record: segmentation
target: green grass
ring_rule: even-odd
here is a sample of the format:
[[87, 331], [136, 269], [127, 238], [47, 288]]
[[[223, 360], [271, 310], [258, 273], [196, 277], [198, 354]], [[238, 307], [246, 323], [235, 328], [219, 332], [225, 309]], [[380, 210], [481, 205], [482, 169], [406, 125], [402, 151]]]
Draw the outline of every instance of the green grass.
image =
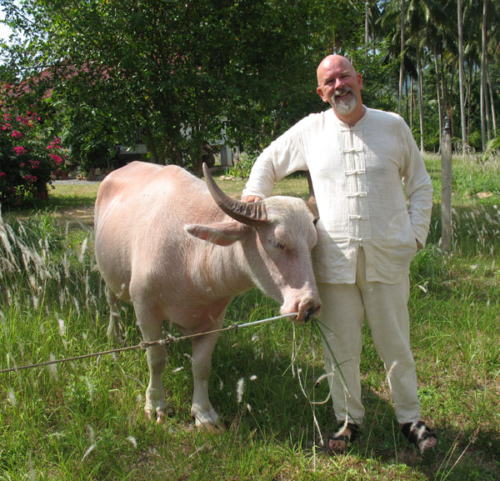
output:
[[[136, 351], [0, 375], [0, 480], [134, 480], [324, 480], [500, 480], [500, 260], [499, 171], [494, 161], [482, 164], [473, 159], [454, 159], [454, 252], [445, 254], [438, 249], [440, 233], [440, 185], [439, 158], [426, 159], [435, 185], [435, 206], [428, 246], [415, 257], [411, 272], [412, 287], [410, 302], [413, 350], [417, 363], [422, 413], [438, 430], [439, 443], [434, 452], [422, 458], [398, 436], [383, 367], [366, 330], [362, 363], [363, 391], [367, 413], [363, 435], [346, 456], [326, 456], [319, 447], [320, 435], [314, 424], [314, 416], [324, 437], [334, 426], [330, 401], [312, 406], [311, 401], [322, 402], [329, 396], [327, 382], [314, 383], [323, 373], [321, 342], [313, 323], [296, 327], [287, 320], [222, 334], [214, 352], [210, 397], [228, 429], [220, 437], [194, 431], [190, 413], [192, 390], [188, 341], [171, 344], [163, 381], [168, 392], [169, 416], [164, 426], [149, 423], [142, 412], [148, 376], [144, 351]], [[0, 226], [0, 369], [106, 350], [113, 346], [106, 337], [108, 311], [103, 285], [93, 259], [92, 224], [69, 221], [72, 214], [93, 204], [97, 187], [57, 186], [52, 199], [38, 212], [9, 213], [9, 221]], [[256, 320], [278, 313], [278, 306], [255, 290], [234, 299], [227, 313], [228, 323]], [[307, 196], [306, 179], [292, 178], [281, 182], [274, 193]], [[125, 345], [140, 343], [132, 308], [124, 305], [122, 313], [126, 323]], [[218, 181], [230, 195], [240, 195], [243, 181]], [[244, 383], [243, 398], [238, 402], [237, 386], [242, 378]], [[491, 197], [477, 197], [477, 192], [492, 192]]]

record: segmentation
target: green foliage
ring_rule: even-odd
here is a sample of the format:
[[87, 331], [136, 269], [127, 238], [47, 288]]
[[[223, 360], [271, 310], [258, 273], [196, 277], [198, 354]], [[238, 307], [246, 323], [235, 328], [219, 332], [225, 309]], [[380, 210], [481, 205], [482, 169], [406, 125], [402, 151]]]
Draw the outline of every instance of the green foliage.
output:
[[251, 170], [256, 159], [258, 154], [250, 155], [246, 153], [240, 155], [238, 162], [234, 166], [229, 169], [229, 174], [234, 177], [241, 178], [248, 178]]
[[497, 158], [500, 154], [500, 137], [498, 137], [491, 139], [487, 144], [487, 149], [485, 155], [487, 160], [495, 156], [496, 154]]
[[[397, 111], [397, 98], [394, 97], [394, 93], [390, 86], [399, 73], [399, 66], [396, 59], [386, 58], [387, 44], [385, 40], [377, 43], [375, 52], [369, 52], [365, 49], [354, 48], [348, 52], [348, 56], [351, 60], [357, 71], [362, 74], [363, 80], [363, 103], [370, 107], [388, 111]], [[385, 87], [381, 88], [381, 81]]]
[[476, 150], [481, 150], [482, 148], [482, 137], [480, 131], [475, 130], [477, 131], [472, 132], [469, 137], [469, 145]]
[[[315, 93], [317, 63], [328, 53], [349, 54], [364, 76], [364, 100], [367, 106], [394, 111], [398, 109], [401, 26], [404, 19], [406, 47], [403, 57], [405, 70], [401, 113], [429, 151], [439, 151], [440, 115], [452, 112], [453, 135], [461, 137], [457, 51], [456, 2], [409, 1], [402, 19], [401, 2], [362, 2], [356, 1], [320, 2], [309, 0], [259, 1], [202, 0], [195, 2], [118, 0], [25, 0], [20, 7], [15, 0], [0, 0], [18, 39], [10, 46], [0, 47], [0, 79], [23, 80], [23, 97], [28, 85], [34, 95], [57, 113], [57, 119], [51, 120], [58, 134], [67, 128], [77, 160], [88, 165], [113, 164], [113, 157], [106, 154], [116, 144], [133, 145], [135, 132], [140, 129], [154, 163], [169, 161], [198, 170], [204, 147], [220, 137], [224, 127], [226, 140], [250, 151], [261, 149], [305, 115], [325, 108]], [[487, 1], [486, 39], [487, 72], [482, 73], [480, 36], [482, 25], [481, 2], [464, 7], [465, 39], [465, 68], [467, 128], [471, 135], [467, 143], [481, 150], [480, 80], [482, 75], [488, 75], [491, 98], [484, 111], [500, 110], [497, 84], [500, 79], [498, 56], [499, 36], [493, 20], [498, 17], [499, 2]], [[423, 104], [418, 105], [419, 58]], [[424, 115], [423, 135], [420, 131], [419, 109]]]
[[[291, 1], [240, 2], [208, 0], [186, 3], [178, 0], [167, 2], [126, 0], [94, 1], [24, 1], [21, 11], [12, 1], [4, 0], [11, 23], [29, 39], [29, 49], [14, 45], [8, 51], [10, 73], [17, 74], [21, 68], [23, 78], [37, 78], [31, 87], [42, 93], [50, 88], [51, 98], [46, 101], [58, 108], [60, 125], [69, 118], [68, 128], [80, 133], [72, 135], [72, 145], [77, 146], [77, 135], [83, 134], [79, 152], [87, 152], [101, 135], [122, 144], [128, 144], [139, 127], [154, 162], [171, 162], [197, 169], [201, 162], [204, 146], [220, 138], [223, 126], [231, 141], [251, 145], [256, 131], [265, 137], [283, 130], [302, 116], [305, 92], [314, 94], [314, 72], [321, 53], [317, 48], [330, 29], [332, 7], [305, 0]], [[40, 79], [40, 56], [49, 67]]]
[[66, 156], [58, 138], [54, 138], [50, 141], [47, 140], [47, 135], [40, 123], [41, 119], [37, 113], [29, 111], [24, 115], [14, 115], [4, 110], [0, 125], [0, 203], [6, 207], [20, 204], [24, 200], [29, 198], [40, 199], [46, 199], [48, 195], [47, 187], [53, 178], [59, 175], [64, 175], [64, 160]]

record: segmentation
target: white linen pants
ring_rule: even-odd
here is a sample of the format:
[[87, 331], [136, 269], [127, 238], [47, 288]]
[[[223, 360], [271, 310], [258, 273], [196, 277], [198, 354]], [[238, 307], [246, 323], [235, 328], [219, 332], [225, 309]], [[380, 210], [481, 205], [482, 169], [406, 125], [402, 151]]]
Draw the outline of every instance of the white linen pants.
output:
[[420, 406], [417, 391], [417, 383], [414, 360], [410, 347], [409, 318], [407, 305], [409, 297], [409, 281], [408, 277], [396, 285], [377, 282], [366, 281], [365, 257], [364, 250], [359, 247], [357, 263], [356, 284], [334, 284], [318, 283], [319, 294], [322, 302], [322, 308], [319, 318], [323, 336], [323, 344], [326, 366], [335, 415], [339, 423], [351, 422], [361, 426], [364, 418], [364, 409], [361, 398], [360, 359], [362, 348], [362, 328], [365, 317], [371, 332], [375, 348], [384, 362], [397, 419], [399, 423], [415, 422], [420, 420]]

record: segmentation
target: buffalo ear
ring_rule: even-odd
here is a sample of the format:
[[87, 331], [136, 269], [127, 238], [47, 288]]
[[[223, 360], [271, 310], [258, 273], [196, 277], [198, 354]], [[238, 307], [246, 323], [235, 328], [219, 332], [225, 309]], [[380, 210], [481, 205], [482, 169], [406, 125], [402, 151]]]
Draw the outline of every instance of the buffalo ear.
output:
[[319, 218], [319, 212], [316, 201], [314, 197], [311, 197], [306, 203], [307, 206], [313, 215], [314, 216], [314, 220], [313, 221], [315, 225]]
[[208, 225], [194, 224], [189, 224], [184, 226], [185, 231], [192, 236], [220, 246], [228, 246], [243, 238], [251, 227], [241, 223], [232, 221], [227, 222], [222, 222]]

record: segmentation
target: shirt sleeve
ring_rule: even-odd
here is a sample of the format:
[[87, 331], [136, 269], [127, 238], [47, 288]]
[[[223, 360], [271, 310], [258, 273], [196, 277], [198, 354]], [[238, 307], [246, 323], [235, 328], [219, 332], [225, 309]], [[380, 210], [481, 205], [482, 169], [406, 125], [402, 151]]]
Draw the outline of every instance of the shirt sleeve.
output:
[[417, 145], [414, 139], [411, 131], [402, 118], [402, 134], [405, 158], [402, 175], [409, 206], [408, 208], [411, 224], [416, 237], [422, 246], [425, 246], [430, 224], [433, 201], [433, 185]]
[[257, 159], [251, 171], [249, 179], [243, 192], [243, 196], [254, 195], [265, 198], [271, 195], [274, 188], [274, 184], [297, 170], [307, 170], [307, 165], [302, 146], [302, 133], [304, 121], [301, 121], [269, 145], [261, 154]]

